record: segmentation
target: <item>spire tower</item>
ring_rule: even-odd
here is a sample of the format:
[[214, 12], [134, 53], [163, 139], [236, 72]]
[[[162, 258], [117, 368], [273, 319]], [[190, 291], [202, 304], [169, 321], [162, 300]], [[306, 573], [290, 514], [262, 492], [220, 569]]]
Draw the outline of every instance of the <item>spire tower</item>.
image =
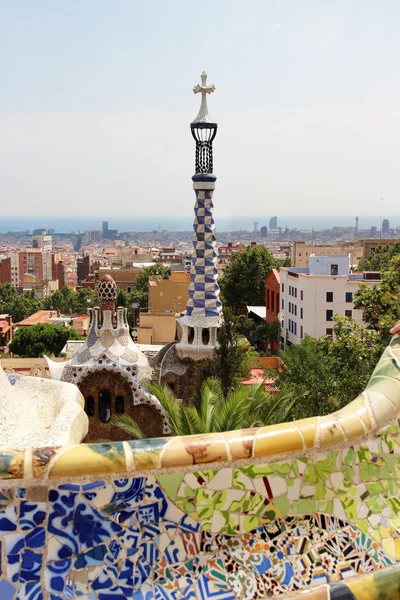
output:
[[208, 113], [207, 96], [215, 91], [214, 85], [207, 85], [207, 75], [204, 71], [201, 75], [201, 84], [197, 84], [193, 89], [194, 94], [201, 93], [202, 98], [199, 112], [195, 120], [190, 124], [191, 132], [196, 144], [195, 149], [195, 173], [192, 178], [196, 198], [194, 211], [195, 215], [194, 223], [193, 250], [190, 275], [191, 279], [189, 290], [189, 297], [186, 308], [186, 315], [178, 320], [178, 327], [180, 339], [176, 347], [177, 354], [181, 358], [190, 358], [196, 360], [207, 358], [212, 355], [216, 345], [216, 338], [217, 330], [221, 323], [221, 303], [219, 296], [217, 261], [217, 253], [215, 241], [215, 228], [213, 214], [213, 203], [212, 199], [215, 186], [216, 177], [213, 173], [213, 151], [212, 144], [216, 136], [218, 125], [211, 118]]

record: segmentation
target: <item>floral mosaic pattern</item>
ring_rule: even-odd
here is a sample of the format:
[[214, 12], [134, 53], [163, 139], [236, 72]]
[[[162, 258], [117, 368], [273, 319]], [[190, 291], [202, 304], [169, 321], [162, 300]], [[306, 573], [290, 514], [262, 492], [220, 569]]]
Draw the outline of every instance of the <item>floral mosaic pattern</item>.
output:
[[396, 422], [376, 437], [344, 449], [265, 464], [254, 464], [235, 468], [209, 469], [117, 479], [110, 483], [101, 480], [85, 484], [67, 483], [52, 487], [44, 486], [2, 490], [0, 494], [0, 532], [3, 572], [0, 581], [1, 600], [39, 600], [45, 593], [50, 600], [78, 598], [85, 600], [164, 599], [186, 599], [247, 600], [285, 594], [323, 584], [330, 584], [393, 566], [400, 560], [400, 505], [398, 489], [400, 478], [400, 430]]

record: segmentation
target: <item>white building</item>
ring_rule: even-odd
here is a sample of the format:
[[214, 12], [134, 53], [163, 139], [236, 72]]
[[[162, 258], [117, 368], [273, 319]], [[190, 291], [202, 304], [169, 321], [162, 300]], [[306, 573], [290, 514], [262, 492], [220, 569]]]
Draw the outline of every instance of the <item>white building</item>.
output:
[[33, 248], [38, 248], [42, 249], [43, 253], [51, 253], [52, 251], [52, 236], [42, 235], [32, 236], [32, 244]]
[[300, 343], [304, 336], [319, 337], [323, 335], [333, 335], [333, 316], [338, 315], [351, 317], [358, 323], [363, 325], [362, 316], [362, 311], [354, 309], [353, 298], [361, 282], [371, 286], [379, 282], [379, 273], [350, 273], [350, 254], [322, 255], [312, 254], [309, 259], [309, 268], [281, 268], [280, 273], [281, 286], [280, 297], [280, 315], [283, 339], [290, 345]]

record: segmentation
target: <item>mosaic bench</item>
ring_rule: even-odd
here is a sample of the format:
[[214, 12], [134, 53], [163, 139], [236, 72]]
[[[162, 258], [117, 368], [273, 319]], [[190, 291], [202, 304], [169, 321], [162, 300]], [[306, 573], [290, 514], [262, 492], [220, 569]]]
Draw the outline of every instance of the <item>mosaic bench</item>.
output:
[[0, 600], [121, 600], [184, 599], [245, 600], [278, 596], [315, 600], [399, 598], [400, 581], [400, 424], [400, 337], [396, 335], [381, 358], [365, 391], [347, 407], [331, 415], [256, 429], [205, 435], [96, 444], [0, 451], [0, 539], [1, 551]]

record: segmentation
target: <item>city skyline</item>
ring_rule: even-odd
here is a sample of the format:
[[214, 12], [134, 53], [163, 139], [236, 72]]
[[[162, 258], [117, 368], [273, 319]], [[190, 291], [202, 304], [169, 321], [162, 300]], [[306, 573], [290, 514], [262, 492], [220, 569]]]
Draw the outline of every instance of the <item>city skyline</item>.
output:
[[280, 3], [254, 0], [245, 12], [241, 2], [202, 3], [212, 18], [207, 23], [207, 44], [196, 44], [202, 32], [195, 5], [171, 0], [168, 6], [156, 0], [147, 4], [122, 1], [116, 6], [92, 2], [54, 5], [46, 2], [2, 6], [3, 35], [0, 44], [3, 82], [0, 103], [0, 193], [10, 215], [50, 214], [55, 217], [75, 213], [87, 218], [95, 211], [105, 215], [116, 205], [127, 217], [178, 214], [190, 215], [193, 201], [187, 177], [192, 171], [192, 142], [186, 132], [197, 111], [197, 101], [190, 91], [204, 68], [218, 91], [210, 101], [210, 113], [219, 124], [220, 134], [214, 150], [219, 193], [215, 216], [240, 217], [244, 204], [249, 215], [259, 215], [267, 204], [272, 215], [277, 204], [281, 214], [311, 216], [325, 211], [333, 215], [364, 216], [379, 212], [379, 198], [384, 197], [384, 213], [396, 215], [400, 188], [397, 173], [400, 133], [400, 82], [395, 76], [400, 44], [397, 36], [400, 8], [393, 0], [384, 3], [385, 10], [372, 2], [353, 1], [324, 5], [314, 0], [299, 4], [290, 0]]

